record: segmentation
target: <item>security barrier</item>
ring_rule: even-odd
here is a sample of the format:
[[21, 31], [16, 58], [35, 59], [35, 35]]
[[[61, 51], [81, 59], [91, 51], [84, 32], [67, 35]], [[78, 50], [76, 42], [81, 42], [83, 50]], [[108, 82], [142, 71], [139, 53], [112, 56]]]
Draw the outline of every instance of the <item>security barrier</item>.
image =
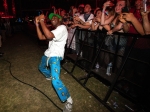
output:
[[[111, 111], [115, 111], [113, 109], [109, 107], [107, 103], [106, 103], [112, 92], [114, 90], [118, 91], [121, 94], [130, 100], [134, 102], [146, 111], [150, 111], [149, 110], [150, 103], [145, 103], [150, 101], [150, 97], [149, 98], [150, 90], [148, 75], [150, 74], [149, 67], [150, 69], [150, 40], [149, 35], [142, 36], [137, 34], [121, 33], [115, 33], [112, 35], [107, 35], [106, 32], [102, 31], [93, 31], [80, 29], [76, 29], [73, 34], [69, 41], [69, 42], [66, 48], [65, 59], [63, 60], [68, 60], [72, 62], [73, 62], [73, 64], [70, 71], [66, 69], [62, 64], [62, 67], [69, 73], [70, 73], [73, 78], [78, 82]], [[109, 87], [108, 91], [105, 96], [104, 99], [99, 98], [96, 94], [86, 87], [86, 85], [88, 81], [91, 77], [94, 77], [101, 81]], [[74, 70], [76, 66], [80, 67], [81, 68], [87, 72], [87, 74], [83, 74], [83, 76], [77, 78], [73, 73]], [[112, 71], [110, 67], [109, 71], [108, 70], [108, 64], [111, 63], [112, 65]], [[75, 47], [71, 47], [74, 40], [74, 43]], [[125, 89], [124, 86], [129, 86]], [[107, 74], [108, 71], [110, 74]], [[147, 98], [149, 101], [146, 101]]]

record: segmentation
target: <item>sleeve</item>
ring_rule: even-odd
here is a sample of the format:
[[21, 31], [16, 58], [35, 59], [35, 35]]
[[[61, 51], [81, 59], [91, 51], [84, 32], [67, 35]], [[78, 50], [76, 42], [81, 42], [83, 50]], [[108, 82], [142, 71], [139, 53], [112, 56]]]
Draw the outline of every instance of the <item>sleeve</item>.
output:
[[64, 32], [65, 26], [61, 25], [63, 26], [58, 26], [56, 29], [51, 31], [54, 35], [54, 36], [53, 40], [56, 41], [60, 40], [64, 34]]

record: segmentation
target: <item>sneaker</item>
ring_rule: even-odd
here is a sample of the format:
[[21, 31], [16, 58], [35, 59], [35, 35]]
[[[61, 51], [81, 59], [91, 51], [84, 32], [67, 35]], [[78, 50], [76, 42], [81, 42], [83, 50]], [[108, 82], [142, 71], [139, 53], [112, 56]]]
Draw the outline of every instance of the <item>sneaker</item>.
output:
[[63, 110], [63, 112], [71, 112], [72, 110], [72, 104], [70, 102], [66, 102], [65, 106]]
[[47, 77], [46, 80], [52, 80], [52, 77]]

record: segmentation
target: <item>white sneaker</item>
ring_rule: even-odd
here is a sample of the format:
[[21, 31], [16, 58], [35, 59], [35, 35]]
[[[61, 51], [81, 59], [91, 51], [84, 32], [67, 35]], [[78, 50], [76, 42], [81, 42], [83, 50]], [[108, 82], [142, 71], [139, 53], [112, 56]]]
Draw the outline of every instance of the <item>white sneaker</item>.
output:
[[72, 110], [72, 104], [70, 102], [66, 102], [65, 106], [63, 110], [63, 112], [71, 112]]
[[52, 80], [52, 77], [47, 77], [46, 80]]

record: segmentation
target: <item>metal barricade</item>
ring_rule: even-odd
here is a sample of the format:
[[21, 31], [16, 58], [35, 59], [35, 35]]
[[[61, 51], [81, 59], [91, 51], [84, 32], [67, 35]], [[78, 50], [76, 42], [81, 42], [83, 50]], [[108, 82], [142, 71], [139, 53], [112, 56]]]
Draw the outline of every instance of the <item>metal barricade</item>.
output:
[[[150, 74], [150, 72], [147, 70], [143, 72], [144, 78], [143, 80], [147, 82], [147, 83], [141, 84], [138, 83], [130, 78], [127, 78], [126, 73], [126, 68], [128, 69], [131, 62], [129, 61], [138, 62], [139, 67], [140, 66], [146, 66], [146, 68], [150, 68], [150, 61], [148, 58], [142, 57], [146, 59], [148, 59], [144, 61], [135, 58], [133, 52], [141, 50], [142, 52], [147, 54], [143, 54], [143, 55], [147, 55], [146, 57], [150, 56], [150, 47], [139, 49], [141, 48], [136, 49], [136, 45], [140, 43], [140, 41], [144, 40], [147, 44], [147, 46], [150, 46], [150, 42], [149, 35], [142, 36], [137, 34], [121, 33], [115, 33], [111, 36], [106, 35], [106, 32], [98, 31], [92, 31], [80, 29], [76, 29], [76, 30], [72, 38], [73, 41], [73, 38], [79, 39], [76, 41], [78, 48], [77, 46], [76, 52], [70, 54], [67, 50], [65, 56], [65, 60], [68, 59], [73, 63], [71, 70], [69, 71], [64, 67], [62, 66], [67, 72], [71, 74], [72, 77], [96, 98], [105, 106], [110, 110], [115, 111], [111, 108], [110, 108], [108, 104], [106, 103], [111, 94], [113, 90], [115, 90], [122, 94], [127, 98], [132, 101], [137, 103], [140, 107], [147, 111], [149, 108], [150, 104], [145, 102], [144, 102], [143, 98], [148, 97], [149, 92], [150, 94], [150, 89], [148, 85], [148, 75]], [[87, 87], [86, 88], [86, 84], [91, 77], [94, 77], [99, 79], [99, 80], [105, 82], [103, 83], [110, 87], [109, 88], [104, 98], [104, 99], [99, 98], [98, 96]], [[128, 88], [132, 90], [134, 86], [138, 91], [134, 91], [139, 93], [140, 89], [144, 91], [137, 95], [137, 97], [134, 97], [131, 95], [129, 90], [124, 90], [118, 86], [122, 84], [122, 82], [128, 83], [128, 85], [133, 86]], [[83, 77], [78, 77], [74, 76], [73, 72], [76, 66], [80, 67], [80, 68], [85, 70], [88, 74], [83, 74]], [[113, 64], [112, 72], [111, 76], [106, 75], [107, 66], [111, 61]], [[99, 68], [95, 68], [96, 63], [97, 63], [101, 64]], [[72, 40], [70, 43], [67, 49], [70, 48]], [[103, 59], [107, 57], [109, 58], [109, 60], [105, 59]], [[85, 80], [82, 83], [81, 80]], [[132, 67], [129, 69], [132, 70]], [[129, 40], [131, 40], [130, 42], [129, 44]], [[138, 73], [136, 70], [134, 71]], [[142, 54], [139, 54], [140, 55], [142, 56]], [[143, 94], [145, 95], [140, 95]]]

